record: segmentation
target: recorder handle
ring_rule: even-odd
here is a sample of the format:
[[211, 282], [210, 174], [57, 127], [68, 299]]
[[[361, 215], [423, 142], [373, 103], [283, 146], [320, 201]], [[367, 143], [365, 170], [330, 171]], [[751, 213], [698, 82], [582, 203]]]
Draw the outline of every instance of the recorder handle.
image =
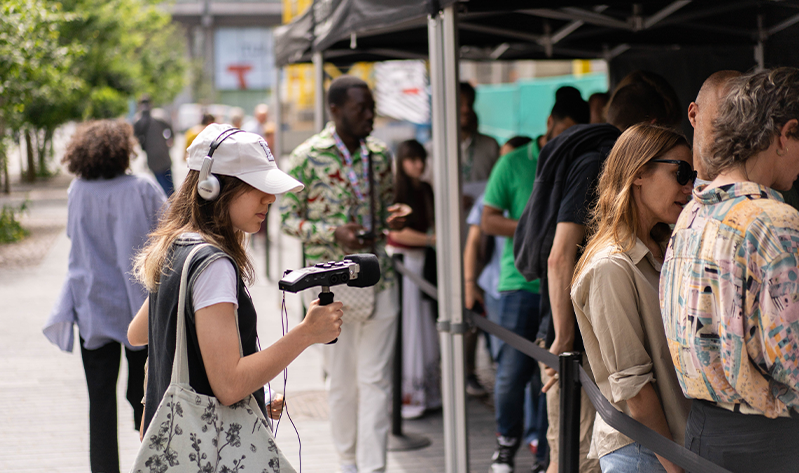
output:
[[[329, 287], [323, 286], [321, 291], [318, 296], [320, 302], [319, 303], [320, 306], [328, 305], [334, 302], [334, 294], [329, 289]], [[337, 338], [332, 341], [326, 344], [334, 344], [337, 342]]]

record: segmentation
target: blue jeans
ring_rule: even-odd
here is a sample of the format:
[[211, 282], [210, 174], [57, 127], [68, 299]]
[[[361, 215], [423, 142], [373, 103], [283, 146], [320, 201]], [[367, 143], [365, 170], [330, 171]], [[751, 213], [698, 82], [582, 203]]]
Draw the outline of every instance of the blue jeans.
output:
[[603, 473], [640, 473], [661, 472], [665, 473], [665, 469], [652, 451], [636, 442], [634, 442], [628, 445], [603, 456], [600, 459], [600, 466]]
[[[524, 430], [524, 416], [518, 414], [524, 412], [525, 396], [525, 388], [532, 378], [536, 365], [535, 360], [511, 347], [495, 336], [491, 336], [491, 350], [497, 365], [495, 385], [495, 398], [497, 430], [500, 435], [508, 437], [521, 438]], [[534, 340], [539, 326], [539, 315], [540, 295], [523, 290], [502, 292], [499, 299], [486, 298], [486, 306], [489, 320], [530, 340]]]
[[548, 442], [546, 438], [546, 434], [548, 427], [548, 421], [546, 399], [546, 395], [540, 391], [543, 386], [541, 381], [540, 372], [536, 362], [535, 371], [532, 378], [526, 387], [525, 394], [525, 419], [523, 437], [525, 443], [529, 444], [536, 440], [538, 441], [536, 456], [537, 461], [542, 464], [546, 463], [548, 452]]
[[154, 174], [157, 181], [161, 186], [168, 197], [172, 195], [174, 191], [174, 187], [171, 169], [167, 169], [166, 171], [155, 173]]

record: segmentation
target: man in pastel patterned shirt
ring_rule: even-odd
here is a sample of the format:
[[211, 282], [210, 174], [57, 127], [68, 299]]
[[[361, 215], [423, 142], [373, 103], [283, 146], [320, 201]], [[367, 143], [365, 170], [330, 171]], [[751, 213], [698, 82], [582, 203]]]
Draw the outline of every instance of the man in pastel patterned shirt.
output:
[[799, 174], [799, 69], [785, 67], [748, 74], [731, 80], [729, 95], [722, 101], [714, 125], [715, 138], [708, 153], [701, 156], [709, 184], [697, 187], [675, 226], [661, 273], [660, 296], [665, 332], [680, 384], [685, 396], [693, 400], [685, 435], [685, 447], [734, 472], [794, 472], [799, 464], [799, 285], [799, 212], [785, 203], [778, 191], [789, 190]]
[[355, 472], [368, 473], [385, 471], [387, 442], [390, 425], [391, 371], [394, 351], [399, 303], [392, 264], [385, 251], [384, 231], [402, 226], [393, 208], [393, 182], [390, 153], [383, 143], [369, 136], [373, 127], [375, 102], [366, 83], [354, 77], [342, 76], [332, 82], [328, 92], [329, 109], [333, 122], [299, 146], [292, 152], [289, 173], [305, 185], [304, 191], [284, 196], [281, 202], [283, 231], [303, 241], [306, 264], [338, 260], [351, 253], [375, 252], [381, 263], [381, 280], [374, 288], [356, 289], [338, 285], [333, 291], [337, 300], [348, 291], [356, 291], [370, 301], [371, 317], [364, 321], [346, 320], [349, 307], [345, 299], [345, 321], [337, 343], [325, 346], [325, 358], [329, 379], [329, 399], [332, 435], [343, 473]]

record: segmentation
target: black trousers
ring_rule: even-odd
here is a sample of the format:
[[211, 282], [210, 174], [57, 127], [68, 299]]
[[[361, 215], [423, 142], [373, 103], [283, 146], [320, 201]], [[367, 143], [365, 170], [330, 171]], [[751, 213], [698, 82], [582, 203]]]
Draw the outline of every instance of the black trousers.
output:
[[[81, 352], [89, 397], [90, 457], [91, 473], [119, 473], [119, 462], [117, 424], [117, 409], [116, 388], [120, 366], [122, 345], [114, 341], [97, 349], [89, 350], [83, 347], [83, 341], [81, 338]], [[141, 402], [143, 397], [144, 365], [147, 358], [147, 350], [134, 351], [124, 348], [129, 367], [126, 398], [134, 409], [134, 429], [139, 430], [144, 407]]]
[[687, 422], [685, 440], [685, 447], [705, 458], [735, 473], [754, 473], [758, 472], [779, 473], [794, 473], [799, 470], [799, 416], [771, 419], [764, 416], [742, 414], [723, 409], [705, 401], [694, 400]]

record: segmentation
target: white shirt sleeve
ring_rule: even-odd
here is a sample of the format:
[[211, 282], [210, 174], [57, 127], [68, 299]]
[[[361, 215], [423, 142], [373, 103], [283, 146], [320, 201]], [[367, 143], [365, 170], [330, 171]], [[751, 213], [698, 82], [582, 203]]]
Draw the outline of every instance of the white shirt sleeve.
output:
[[237, 285], [235, 269], [231, 261], [227, 258], [223, 257], [218, 259], [210, 264], [197, 278], [194, 284], [192, 298], [193, 305], [195, 311], [220, 303], [233, 303], [238, 309], [237, 298]]

